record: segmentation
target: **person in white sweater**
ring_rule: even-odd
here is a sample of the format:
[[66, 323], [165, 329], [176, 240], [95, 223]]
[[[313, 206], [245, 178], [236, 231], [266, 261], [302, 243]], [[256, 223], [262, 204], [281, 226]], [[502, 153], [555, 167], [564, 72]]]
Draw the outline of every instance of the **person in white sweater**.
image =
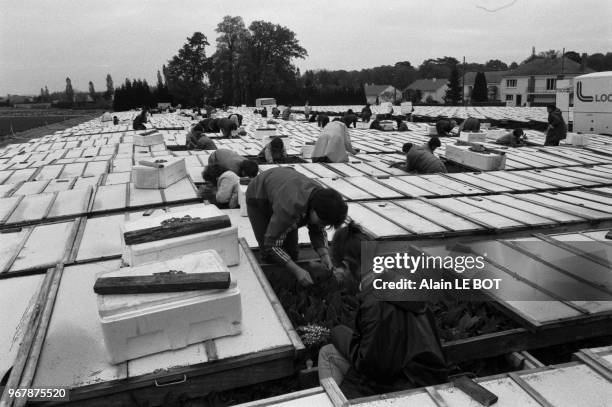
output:
[[[238, 196], [240, 185], [240, 179], [237, 174], [218, 165], [209, 165], [204, 172], [203, 175], [204, 180], [216, 187], [216, 191], [214, 194], [214, 203], [221, 208], [228, 208], [233, 209], [239, 207], [239, 201]], [[212, 201], [213, 199], [213, 194], [211, 193], [206, 197]]]

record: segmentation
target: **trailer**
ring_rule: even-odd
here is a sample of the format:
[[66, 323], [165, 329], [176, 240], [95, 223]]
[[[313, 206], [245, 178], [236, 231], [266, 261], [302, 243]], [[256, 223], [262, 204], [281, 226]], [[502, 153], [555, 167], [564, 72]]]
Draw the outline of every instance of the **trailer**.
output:
[[276, 102], [275, 98], [258, 98], [255, 103], [255, 107], [258, 108], [269, 107], [276, 106]]
[[575, 132], [612, 134], [612, 71], [606, 71], [582, 75], [574, 78], [574, 104], [573, 129]]

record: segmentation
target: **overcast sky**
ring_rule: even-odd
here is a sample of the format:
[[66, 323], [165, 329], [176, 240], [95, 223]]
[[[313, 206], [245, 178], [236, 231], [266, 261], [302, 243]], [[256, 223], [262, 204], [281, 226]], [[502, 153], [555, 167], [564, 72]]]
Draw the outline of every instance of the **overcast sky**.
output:
[[295, 32], [300, 43], [308, 52], [307, 59], [295, 61], [299, 69], [359, 69], [408, 60], [416, 67], [426, 59], [447, 56], [483, 63], [490, 59], [500, 59], [506, 63], [519, 62], [529, 56], [532, 45], [539, 51], [564, 48], [589, 53], [612, 51], [612, 1], [606, 0], [284, 0], [150, 0], [125, 1], [94, 0], [0, 0], [0, 94], [37, 94], [46, 84], [51, 92], [65, 89], [65, 77], [69, 76], [75, 89], [87, 91], [90, 79], [98, 91], [105, 90], [105, 76], [109, 72], [118, 86], [126, 78], [144, 78], [154, 85], [157, 70], [181, 48], [187, 37], [197, 31], [204, 32], [211, 44], [207, 55], [214, 53], [215, 28], [225, 15], [242, 16], [246, 25], [255, 20], [264, 20], [283, 25]]

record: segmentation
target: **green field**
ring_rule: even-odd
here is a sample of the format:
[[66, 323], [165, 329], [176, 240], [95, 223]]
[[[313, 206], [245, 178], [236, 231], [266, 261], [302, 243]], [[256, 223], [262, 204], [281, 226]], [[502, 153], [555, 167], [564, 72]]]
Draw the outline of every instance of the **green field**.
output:
[[0, 116], [0, 136], [3, 136], [24, 131], [54, 123], [60, 122], [71, 118], [70, 116], [60, 115], [49, 115], [45, 116]]

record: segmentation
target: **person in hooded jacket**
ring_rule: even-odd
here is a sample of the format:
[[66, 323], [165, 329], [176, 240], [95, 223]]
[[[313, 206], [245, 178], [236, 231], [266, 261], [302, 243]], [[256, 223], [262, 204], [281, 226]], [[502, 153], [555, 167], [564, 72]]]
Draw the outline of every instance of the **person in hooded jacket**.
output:
[[334, 163], [348, 162], [348, 153], [354, 155], [358, 154], [359, 149], [353, 148], [351, 142], [349, 133], [346, 125], [341, 120], [335, 120], [325, 126], [321, 134], [317, 140], [314, 148], [312, 152], [312, 159], [313, 163], [321, 162]]
[[362, 109], [361, 113], [361, 117], [363, 122], [368, 123], [370, 120], [372, 115], [372, 111], [368, 102], [365, 107]]
[[547, 105], [548, 117], [548, 121], [549, 125], [546, 132], [545, 146], [558, 146], [560, 141], [561, 140], [566, 138], [567, 134], [567, 127], [565, 122], [563, 118], [561, 110], [554, 105]]
[[379, 275], [370, 270], [361, 270], [361, 243], [370, 239], [353, 222], [335, 231], [332, 247], [333, 263], [338, 266], [333, 272], [337, 279], [360, 284], [357, 296], [358, 306], [353, 329], [343, 325], [335, 326], [331, 332], [331, 343], [321, 348], [318, 359], [319, 379], [333, 378], [348, 399], [398, 391], [443, 383], [448, 380], [448, 370], [433, 316], [426, 302], [408, 301], [393, 301], [377, 298], [372, 282]]

